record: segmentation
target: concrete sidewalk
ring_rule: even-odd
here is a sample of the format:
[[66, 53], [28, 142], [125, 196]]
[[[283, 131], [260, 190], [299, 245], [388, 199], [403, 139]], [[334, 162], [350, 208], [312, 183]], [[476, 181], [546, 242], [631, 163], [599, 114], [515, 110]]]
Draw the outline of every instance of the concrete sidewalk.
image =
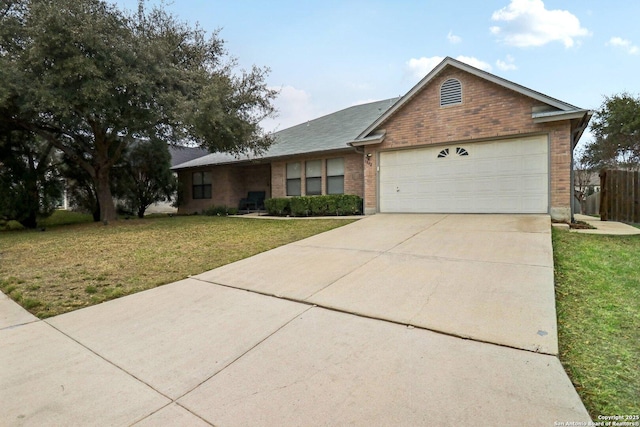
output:
[[624, 223], [613, 221], [601, 221], [600, 218], [592, 217], [587, 215], [575, 214], [573, 215], [576, 220], [585, 222], [596, 228], [594, 229], [574, 229], [570, 231], [581, 233], [590, 234], [617, 235], [640, 235], [640, 229]]
[[374, 215], [344, 227], [191, 278], [43, 321], [17, 310], [7, 298], [0, 298], [0, 402], [0, 419], [9, 425], [367, 425], [478, 425], [554, 425], [555, 421], [589, 421], [589, 417], [555, 354], [557, 350], [549, 220], [548, 216], [460, 215]]

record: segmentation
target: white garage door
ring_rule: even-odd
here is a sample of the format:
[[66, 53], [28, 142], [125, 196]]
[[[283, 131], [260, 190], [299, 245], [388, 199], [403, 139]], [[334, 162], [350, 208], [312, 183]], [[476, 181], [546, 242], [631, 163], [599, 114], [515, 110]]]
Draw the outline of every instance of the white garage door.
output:
[[460, 143], [442, 146], [386, 152], [380, 153], [380, 212], [494, 213], [548, 213], [548, 162], [548, 144], [546, 135], [514, 139], [466, 144]]

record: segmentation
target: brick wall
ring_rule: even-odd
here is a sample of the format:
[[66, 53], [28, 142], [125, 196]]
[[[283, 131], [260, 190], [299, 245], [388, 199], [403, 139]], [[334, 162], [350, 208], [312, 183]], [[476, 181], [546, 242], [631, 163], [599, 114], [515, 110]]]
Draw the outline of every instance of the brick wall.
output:
[[[368, 147], [367, 152], [371, 152], [370, 164], [365, 164], [365, 209], [368, 214], [377, 210], [377, 189], [376, 154], [381, 151], [406, 147], [424, 146], [461, 141], [485, 140], [525, 134], [546, 133], [550, 138], [551, 204], [552, 212], [570, 208], [570, 142], [571, 126], [569, 121], [539, 124], [534, 123], [531, 117], [532, 108], [545, 105], [538, 101], [453, 67], [447, 67], [438, 75], [420, 92], [378, 128], [386, 130], [386, 136], [382, 145]], [[441, 84], [449, 78], [456, 78], [462, 83], [462, 104], [440, 107], [439, 93]]]
[[[266, 197], [270, 196], [270, 165], [265, 163], [260, 165], [229, 165], [211, 166], [179, 171], [178, 178], [182, 187], [184, 203], [178, 208], [178, 214], [192, 214], [214, 206], [237, 207], [241, 198], [246, 198], [248, 191], [265, 191]], [[212, 199], [192, 199], [192, 179], [193, 173], [203, 171], [212, 172]]]

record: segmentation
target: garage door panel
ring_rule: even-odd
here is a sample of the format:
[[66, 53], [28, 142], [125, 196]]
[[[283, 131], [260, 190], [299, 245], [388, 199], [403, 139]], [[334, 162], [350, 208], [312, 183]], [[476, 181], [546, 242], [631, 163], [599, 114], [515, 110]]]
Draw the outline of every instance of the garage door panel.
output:
[[538, 175], [530, 175], [528, 176], [523, 176], [521, 180], [521, 187], [526, 193], [533, 192], [541, 192], [541, 188], [546, 185], [547, 179]]
[[[380, 211], [385, 212], [417, 212], [544, 213], [548, 212], [548, 144], [545, 136], [508, 140], [413, 149], [381, 153], [380, 160]], [[468, 156], [458, 156], [455, 148], [461, 146], [468, 152]], [[449, 148], [449, 156], [438, 158], [438, 154], [445, 148]]]

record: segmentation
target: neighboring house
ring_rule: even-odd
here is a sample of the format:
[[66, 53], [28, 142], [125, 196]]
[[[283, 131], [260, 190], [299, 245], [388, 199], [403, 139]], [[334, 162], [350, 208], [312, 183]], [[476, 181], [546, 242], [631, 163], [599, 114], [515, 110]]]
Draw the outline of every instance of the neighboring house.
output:
[[[171, 167], [175, 166], [209, 154], [208, 150], [197, 147], [190, 147], [169, 145], [169, 152], [171, 156]], [[171, 201], [158, 202], [149, 206], [144, 214], [163, 213], [176, 213], [178, 209], [171, 205], [175, 202], [175, 195]]]
[[549, 213], [555, 220], [571, 220], [573, 150], [591, 117], [591, 112], [547, 96], [450, 58], [446, 58], [405, 95], [399, 98], [358, 105], [275, 133], [276, 142], [261, 156], [239, 156], [215, 153], [175, 166], [184, 192], [184, 202], [179, 209], [179, 213], [193, 213], [214, 205], [236, 206], [248, 191], [265, 191], [268, 197], [345, 193], [363, 196], [365, 213], [391, 212], [492, 213]]
[[593, 172], [585, 170], [574, 170], [574, 188], [576, 192], [584, 192], [588, 195], [595, 193], [600, 191], [600, 177], [598, 172]]
[[574, 201], [573, 212], [576, 213], [591, 215], [599, 214], [600, 200], [600, 177], [598, 172], [593, 172], [583, 169], [577, 169], [573, 171], [574, 179], [574, 193], [575, 199]]

